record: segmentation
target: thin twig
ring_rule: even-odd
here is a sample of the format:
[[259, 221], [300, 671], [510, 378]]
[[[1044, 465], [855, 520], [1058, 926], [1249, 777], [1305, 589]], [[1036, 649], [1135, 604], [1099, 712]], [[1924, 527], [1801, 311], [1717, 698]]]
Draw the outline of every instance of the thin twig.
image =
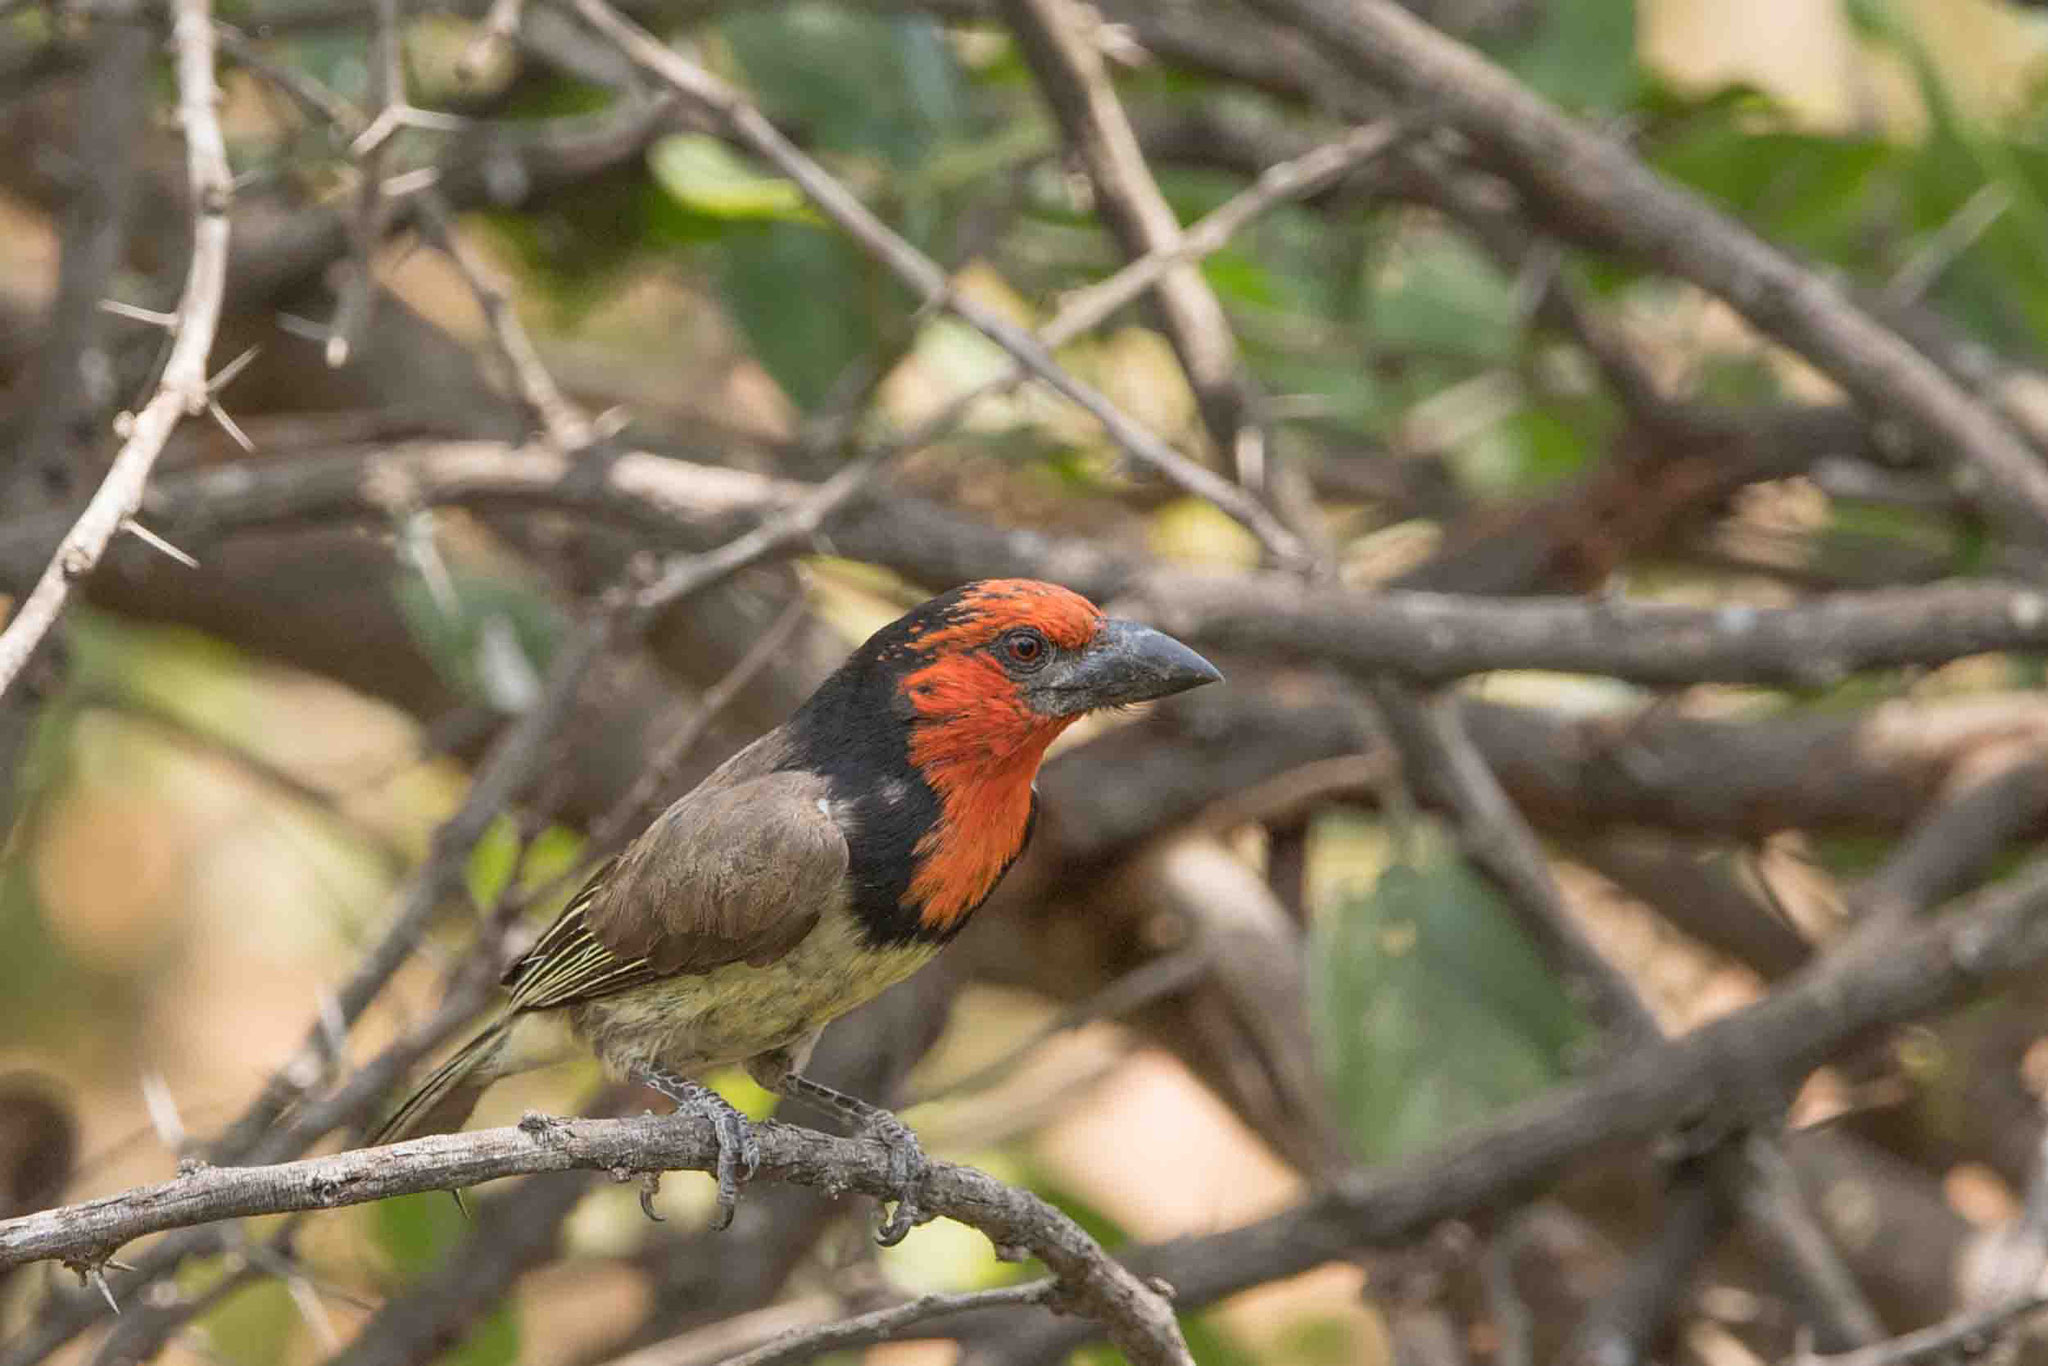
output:
[[727, 673], [703, 693], [687, 720], [663, 743], [627, 792], [590, 826], [588, 843], [592, 849], [605, 850], [646, 816], [656, 800], [675, 783], [677, 771], [725, 709], [771, 663], [775, 661], [810, 614], [810, 605], [800, 591]]
[[178, 0], [173, 28], [179, 90], [178, 116], [187, 143], [187, 180], [193, 218], [193, 245], [170, 354], [154, 395], [141, 410], [102, 484], [57, 550], [47, 569], [0, 634], [0, 696], [19, 676], [60, 615], [74, 583], [90, 575], [121, 526], [139, 511], [148, 477], [173, 428], [183, 416], [205, 412], [209, 396], [206, 367], [220, 313], [226, 277], [232, 179], [216, 108], [218, 100], [209, 0]]
[[1301, 564], [1308, 558], [1300, 540], [1243, 489], [1175, 450], [1059, 365], [1042, 343], [989, 308], [957, 295], [940, 266], [872, 214], [846, 187], [790, 141], [738, 92], [619, 14], [603, 0], [570, 0], [579, 15], [638, 65], [718, 118], [731, 136], [795, 181], [822, 211], [916, 293], [921, 302], [938, 301], [1027, 366], [1041, 380], [1095, 417], [1119, 448], [1187, 492], [1210, 501], [1250, 529], [1281, 564]]
[[564, 394], [546, 368], [531, 337], [521, 323], [503, 286], [457, 231], [446, 201], [431, 187], [415, 195], [416, 220], [425, 236], [453, 263], [483, 311], [497, 350], [509, 369], [518, 394], [551, 442], [568, 454], [586, 451], [600, 439], [597, 426]]
[[[358, 178], [349, 226], [351, 262], [342, 284], [325, 345], [325, 361], [332, 369], [345, 365], [368, 323], [375, 296], [375, 257], [388, 221], [389, 201], [384, 192], [384, 170], [391, 147], [392, 112], [405, 106], [405, 88], [399, 24], [399, 0], [374, 0], [375, 25], [370, 51], [370, 100], [378, 111], [368, 128], [359, 129], [349, 145]], [[371, 139], [367, 132], [382, 127], [386, 135]]]
[[[1003, 0], [999, 6], [1065, 136], [1090, 178], [1097, 208], [1128, 257], [1135, 259], [1175, 248], [1181, 235], [1181, 225], [1146, 163], [1134, 129], [1115, 92], [1100, 51], [1094, 15], [1071, 0]], [[1235, 469], [1239, 482], [1263, 495], [1311, 545], [1317, 541], [1313, 509], [1277, 499], [1259, 389], [1245, 370], [1221, 301], [1198, 270], [1181, 263], [1166, 269], [1152, 287], [1163, 323], [1216, 450]]]
[[1096, 326], [1151, 288], [1170, 268], [1197, 261], [1222, 249], [1244, 227], [1276, 206], [1316, 194], [1394, 147], [1407, 131], [1401, 120], [1385, 119], [1360, 125], [1347, 133], [1300, 156], [1268, 167], [1246, 188], [1180, 233], [1175, 243], [1132, 260], [1109, 277], [1063, 295], [1056, 318], [1039, 330], [1039, 339], [1049, 348], [1056, 348]]
[[1972, 1342], [2014, 1328], [2018, 1321], [2048, 1306], [2048, 1295], [2030, 1293], [2001, 1304], [1956, 1315], [1932, 1326], [1851, 1351], [1829, 1355], [1804, 1354], [1796, 1359], [1796, 1366], [1905, 1366], [1958, 1348], [1975, 1355]]
[[221, 21], [215, 21], [215, 32], [222, 51], [238, 64], [285, 93], [307, 113], [332, 128], [344, 142], [350, 141], [365, 124], [365, 117], [355, 105], [297, 66], [272, 60], [238, 28]]
[[[938, 1315], [976, 1310], [1044, 1304], [1056, 1298], [1061, 1288], [1056, 1280], [1044, 1279], [1024, 1284], [973, 1292], [924, 1294], [916, 1299], [817, 1327], [791, 1329], [756, 1347], [723, 1360], [718, 1366], [783, 1366], [787, 1363], [807, 1361], [825, 1353], [869, 1346], [903, 1336], [902, 1329]], [[631, 1366], [662, 1366], [658, 1348], [635, 1354]]]
[[1520, 920], [1551, 955], [1556, 968], [1567, 980], [1586, 987], [1594, 1012], [1622, 1044], [1659, 1036], [1658, 1024], [1632, 983], [1597, 950], [1567, 905], [1534, 832], [1517, 811], [1466, 731], [1455, 695], [1426, 698], [1398, 679], [1383, 675], [1368, 682], [1414, 788], [1433, 787], [1457, 815], [1462, 844], [1468, 856], [1500, 886]]
[[1850, 301], [1840, 290], [1697, 197], [1661, 178], [1622, 144], [1585, 127], [1493, 64], [1391, 0], [1251, 0], [1252, 7], [1311, 38], [1319, 52], [1371, 87], [1438, 110], [1443, 121], [1485, 149], [1487, 165], [1514, 181], [1532, 204], [1570, 227], [1578, 240], [1595, 239], [1705, 288], [1726, 301], [1762, 331], [1796, 351], [1874, 410], [1900, 419], [1935, 451], [1972, 469], [2002, 523], [2037, 542], [2048, 519], [2048, 469], [1997, 409], [1980, 401], [1912, 344]]

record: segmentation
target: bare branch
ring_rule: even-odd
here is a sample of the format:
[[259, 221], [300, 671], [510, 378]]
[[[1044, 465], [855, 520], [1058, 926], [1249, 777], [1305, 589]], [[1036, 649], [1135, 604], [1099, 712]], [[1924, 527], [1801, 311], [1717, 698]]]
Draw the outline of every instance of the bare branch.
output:
[[227, 270], [231, 177], [218, 118], [213, 39], [208, 0], [178, 0], [173, 28], [179, 87], [178, 116], [187, 144], [187, 179], [193, 217], [193, 247], [179, 307], [177, 331], [156, 392], [139, 414], [98, 491], [58, 548], [47, 570], [0, 634], [0, 695], [18, 678], [61, 613], [73, 583], [89, 575], [122, 525], [139, 511], [149, 474], [179, 418], [205, 411], [209, 396], [206, 367], [219, 317]]
[[1111, 276], [1065, 295], [1056, 317], [1039, 331], [1040, 340], [1048, 347], [1057, 347], [1092, 329], [1155, 285], [1169, 270], [1220, 251], [1244, 227], [1277, 205], [1316, 194], [1394, 147], [1406, 130], [1398, 120], [1384, 119], [1360, 125], [1339, 138], [1263, 170], [1249, 186], [1180, 233], [1175, 241], [1134, 259]]
[[[1038, 87], [1089, 174], [1100, 210], [1129, 258], [1175, 250], [1181, 237], [1180, 223], [1154, 180], [1125, 111], [1118, 100], [1099, 51], [1093, 16], [1068, 0], [1005, 0], [1001, 7], [1037, 80]], [[1264, 495], [1308, 542], [1318, 540], [1312, 499], [1277, 500], [1259, 390], [1244, 369], [1222, 304], [1198, 270], [1185, 263], [1165, 268], [1153, 286], [1165, 327], [1218, 452], [1235, 468], [1240, 482]]]
[[[1019, 1285], [953, 1294], [935, 1293], [832, 1323], [786, 1330], [758, 1346], [723, 1359], [718, 1366], [783, 1366], [787, 1363], [807, 1361], [826, 1353], [873, 1345], [903, 1336], [903, 1329], [939, 1315], [1047, 1303], [1056, 1299], [1060, 1288], [1058, 1281], [1040, 1280]], [[671, 1350], [669, 1344], [658, 1344], [618, 1359], [608, 1366], [682, 1366], [691, 1359]]]
[[566, 453], [579, 454], [599, 441], [598, 427], [564, 394], [546, 368], [532, 340], [513, 308], [504, 288], [458, 232], [444, 199], [431, 187], [416, 196], [417, 217], [423, 231], [453, 263], [483, 311], [497, 349], [509, 369], [518, 394], [550, 440]]
[[[1775, 1091], [1878, 1028], [1905, 1023], [1970, 999], [1994, 984], [2037, 970], [2048, 957], [2048, 863], [2036, 862], [2006, 884], [1971, 897], [1932, 923], [1876, 942], [1851, 942], [1767, 998], [1675, 1039], [1639, 1047], [1592, 1077], [1556, 1086], [1486, 1123], [1464, 1130], [1428, 1153], [1342, 1178], [1329, 1191], [1289, 1210], [1228, 1232], [1132, 1252], [1126, 1260], [1140, 1275], [1162, 1275], [1175, 1286], [1183, 1310], [1307, 1269], [1356, 1249], [1399, 1245], [1438, 1223], [1525, 1196], [1593, 1153], [1651, 1139], [1671, 1126], [1740, 1108], [1760, 1083]], [[1026, 1333], [1011, 1326], [1004, 1344], [1021, 1359], [1040, 1359], [1087, 1336], [1069, 1325], [1043, 1324]]]
[[[535, 1115], [512, 1127], [440, 1136], [267, 1167], [207, 1167], [148, 1188], [0, 1222], [0, 1271], [34, 1260], [59, 1259], [95, 1265], [112, 1249], [145, 1234], [225, 1219], [340, 1207], [424, 1191], [455, 1189], [506, 1176], [581, 1169], [625, 1173], [713, 1169], [718, 1157], [712, 1126], [687, 1115], [610, 1120], [555, 1120]], [[1176, 1366], [1191, 1362], [1167, 1298], [1109, 1258], [1073, 1221], [1040, 1199], [968, 1167], [935, 1162], [926, 1195], [930, 1210], [980, 1229], [999, 1247], [1028, 1249], [1052, 1270], [1067, 1304], [1099, 1323], [1134, 1362]], [[759, 1177], [870, 1195], [889, 1194], [889, 1165], [882, 1145], [836, 1138], [780, 1123], [760, 1126], [762, 1163]]]
[[[1427, 683], [1501, 669], [1532, 668], [1614, 676], [1652, 685], [1741, 682], [1800, 689], [1827, 687], [1860, 670], [1940, 664], [1978, 653], [2048, 651], [2048, 591], [1993, 581], [1833, 594], [1788, 607], [1694, 606], [1618, 599], [1504, 598], [1398, 590], [1370, 591], [1308, 586], [1282, 573], [1221, 576], [1161, 569], [1120, 549], [1037, 534], [974, 531], [912, 501], [894, 498], [886, 509], [857, 497], [876, 469], [863, 463], [816, 487], [637, 452], [621, 453], [598, 479], [567, 480], [574, 463], [543, 447], [474, 441], [407, 444], [291, 460], [267, 459], [177, 474], [153, 486], [147, 513], [160, 534], [204, 557], [208, 543], [226, 532], [362, 519], [384, 522], [395, 504], [573, 510], [672, 542], [698, 543], [795, 510], [816, 493], [844, 512], [833, 533], [839, 553], [885, 565], [929, 584], [1015, 571], [1058, 579], [1173, 633], [1224, 649], [1332, 664], [1368, 677], [1389, 672]], [[818, 505], [758, 540], [717, 551], [722, 559], [748, 563], [804, 543], [820, 513]], [[31, 521], [0, 531], [0, 565], [48, 532]], [[907, 440], [866, 457], [881, 462], [913, 443]]]
[[1798, 1358], [1799, 1366], [1904, 1366], [1958, 1349], [1981, 1350], [1984, 1341], [2007, 1331], [2017, 1331], [2019, 1321], [2048, 1306], [2048, 1296], [2030, 1293], [1992, 1307], [1961, 1313], [1938, 1324], [1850, 1352], [1822, 1356], [1806, 1354]]
[[1041, 342], [986, 307], [955, 295], [942, 268], [876, 217], [850, 191], [792, 143], [736, 91], [619, 14], [603, 0], [571, 0], [578, 14], [644, 69], [718, 118], [731, 136], [794, 180], [821, 210], [912, 289], [923, 303], [939, 302], [1009, 352], [1049, 386], [1094, 416], [1122, 450], [1187, 492], [1210, 501], [1252, 530], [1277, 560], [1289, 565], [1303, 563], [1307, 556], [1299, 540], [1241, 488], [1175, 450], [1062, 368]]
[[1337, 61], [1379, 87], [1436, 110], [1493, 156], [1524, 192], [1583, 235], [1643, 258], [1722, 297], [1762, 330], [1802, 354], [1873, 410], [1895, 416], [1924, 438], [1930, 449], [1950, 453], [1977, 473], [2004, 525], [2037, 542], [2048, 519], [2048, 468], [2000, 415], [1965, 391], [1936, 364], [1821, 278], [1739, 225], [1661, 179], [1620, 145], [1579, 125], [1470, 49], [1436, 31], [1390, 0], [1254, 0], [1254, 7], [1311, 36]]
[[1655, 1018], [1631, 982], [1596, 949], [1568, 907], [1536, 836], [1512, 803], [1465, 730], [1456, 696], [1425, 699], [1397, 678], [1380, 677], [1369, 684], [1415, 787], [1432, 784], [1457, 814], [1461, 844], [1467, 855], [1499, 885], [1521, 921], [1551, 956], [1559, 974], [1585, 988], [1595, 1014], [1625, 1044], [1659, 1036]]
[[[389, 202], [384, 191], [384, 169], [392, 143], [389, 134], [397, 129], [392, 112], [404, 108], [405, 95], [398, 0], [374, 0], [375, 30], [372, 37], [369, 66], [371, 77], [370, 100], [378, 108], [370, 126], [357, 131], [349, 146], [357, 177], [353, 208], [348, 225], [352, 260], [342, 283], [325, 344], [325, 361], [332, 369], [345, 365], [367, 324], [375, 299], [374, 255], [382, 241], [389, 217]], [[368, 138], [371, 129], [383, 129], [383, 136]]]

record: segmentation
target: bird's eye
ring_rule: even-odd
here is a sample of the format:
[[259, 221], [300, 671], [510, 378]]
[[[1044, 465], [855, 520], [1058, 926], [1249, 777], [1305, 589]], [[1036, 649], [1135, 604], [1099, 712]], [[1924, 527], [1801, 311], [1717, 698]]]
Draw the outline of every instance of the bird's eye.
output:
[[1002, 639], [1002, 648], [1009, 661], [1020, 668], [1033, 669], [1041, 666], [1049, 656], [1049, 645], [1044, 636], [1035, 629], [1024, 628], [1009, 632]]

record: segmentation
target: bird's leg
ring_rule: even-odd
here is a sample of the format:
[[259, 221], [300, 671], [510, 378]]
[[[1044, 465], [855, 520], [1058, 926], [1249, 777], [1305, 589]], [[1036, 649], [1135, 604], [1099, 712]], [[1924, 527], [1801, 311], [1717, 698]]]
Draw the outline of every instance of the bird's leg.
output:
[[[717, 1212], [710, 1227], [721, 1231], [732, 1223], [740, 1184], [753, 1176], [760, 1163], [760, 1149], [750, 1121], [715, 1090], [699, 1082], [650, 1068], [639, 1075], [639, 1081], [675, 1102], [677, 1113], [695, 1115], [711, 1120], [717, 1138], [718, 1152], [716, 1175], [718, 1190]], [[651, 1192], [643, 1190], [643, 1210], [651, 1205]]]
[[913, 1227], [924, 1220], [919, 1199], [931, 1165], [913, 1131], [892, 1112], [792, 1072], [783, 1078], [779, 1089], [783, 1095], [806, 1100], [839, 1114], [862, 1135], [877, 1139], [889, 1150], [890, 1180], [896, 1195], [896, 1207], [875, 1238], [885, 1248], [900, 1243]]

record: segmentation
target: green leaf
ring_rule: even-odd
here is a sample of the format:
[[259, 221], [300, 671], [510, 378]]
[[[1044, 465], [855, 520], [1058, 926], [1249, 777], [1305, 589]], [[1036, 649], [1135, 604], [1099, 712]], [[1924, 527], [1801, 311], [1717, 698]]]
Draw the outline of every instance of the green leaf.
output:
[[1536, 7], [1539, 16], [1532, 32], [1515, 40], [1492, 45], [1493, 55], [1525, 82], [1556, 103], [1575, 110], [1616, 111], [1627, 104], [1637, 88], [1635, 0], [1564, 0]]
[[1650, 160], [1662, 172], [1703, 192], [1765, 234], [1795, 249], [1853, 265], [1868, 254], [1870, 218], [1877, 186], [1900, 171], [1905, 155], [1879, 138], [1831, 137], [1755, 128], [1755, 101], [1715, 103], [1655, 147]]
[[1405, 234], [1382, 252], [1372, 279], [1370, 323], [1372, 341], [1378, 348], [1493, 363], [1506, 361], [1517, 341], [1519, 319], [1512, 285], [1478, 248], [1459, 236], [1439, 232]]
[[902, 325], [912, 311], [909, 296], [874, 265], [859, 248], [839, 234], [777, 221], [737, 231], [721, 244], [718, 275], [723, 298], [760, 362], [802, 410], [814, 409], [849, 365], [871, 353], [875, 339]]
[[[403, 1281], [412, 1283], [432, 1274], [461, 1241], [468, 1237], [475, 1227], [445, 1191], [386, 1199], [371, 1206], [375, 1241], [391, 1260]], [[440, 1366], [510, 1366], [520, 1358], [517, 1318], [510, 1303], [504, 1303], [476, 1324], [458, 1347], [439, 1358]]]
[[762, 173], [715, 136], [688, 132], [660, 138], [647, 153], [652, 176], [670, 196], [692, 211], [716, 219], [751, 221], [816, 222], [816, 215], [808, 208], [803, 191], [787, 178]]
[[443, 1192], [430, 1192], [379, 1201], [370, 1207], [376, 1244], [389, 1257], [400, 1279], [411, 1281], [431, 1273], [465, 1234], [470, 1223], [452, 1197]]
[[546, 597], [517, 579], [452, 571], [441, 584], [430, 584], [418, 571], [395, 580], [394, 589], [398, 608], [411, 634], [446, 683], [461, 695], [508, 713], [520, 711], [539, 687], [565, 625], [556, 608]]
[[199, 1320], [220, 1361], [247, 1366], [265, 1366], [289, 1357], [288, 1347], [300, 1321], [285, 1282], [266, 1277], [230, 1295]]
[[1432, 825], [1417, 827], [1408, 859], [1388, 867], [1374, 886], [1341, 896], [1314, 923], [1310, 981], [1312, 1021], [1321, 1067], [1340, 1121], [1361, 1160], [1380, 1160], [1416, 1151], [1533, 1093], [1562, 1075], [1565, 1054], [1583, 1029], [1577, 1010], [1496, 893]]
[[878, 154], [900, 169], [913, 169], [937, 142], [964, 119], [958, 71], [941, 28], [922, 16], [869, 14], [818, 2], [757, 8], [730, 15], [717, 26], [763, 106], [778, 120], [801, 128], [809, 145], [829, 153]]

